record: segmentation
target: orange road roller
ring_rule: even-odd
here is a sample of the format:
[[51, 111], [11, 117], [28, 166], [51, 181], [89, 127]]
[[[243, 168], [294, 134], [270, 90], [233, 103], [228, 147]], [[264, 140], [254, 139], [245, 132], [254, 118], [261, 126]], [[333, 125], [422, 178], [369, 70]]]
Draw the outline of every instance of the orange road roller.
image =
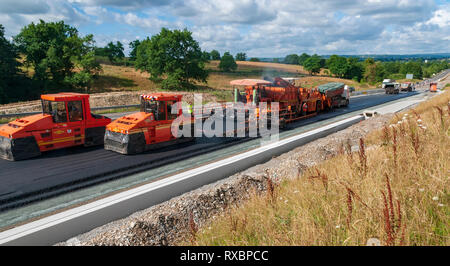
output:
[[73, 93], [58, 93], [56, 94], [47, 94], [41, 96], [42, 108], [42, 113], [14, 120], [0, 127], [0, 157], [4, 159], [13, 161], [27, 159], [41, 155], [42, 152], [81, 145], [88, 146], [101, 145], [103, 144], [106, 125], [110, 123], [111, 119], [104, 116], [93, 114], [91, 113], [88, 94]]
[[[105, 136], [104, 145], [105, 149], [117, 152], [123, 154], [137, 154], [146, 151], [178, 143], [190, 141], [194, 139], [194, 134], [193, 118], [191, 114], [183, 114], [182, 110], [177, 104], [181, 104], [182, 95], [166, 93], [155, 93], [151, 94], [141, 95], [141, 101], [140, 112], [135, 113], [120, 118], [107, 125]], [[190, 125], [188, 136], [182, 135], [178, 136], [178, 130], [182, 130], [185, 125]], [[175, 130], [171, 129], [175, 124]]]

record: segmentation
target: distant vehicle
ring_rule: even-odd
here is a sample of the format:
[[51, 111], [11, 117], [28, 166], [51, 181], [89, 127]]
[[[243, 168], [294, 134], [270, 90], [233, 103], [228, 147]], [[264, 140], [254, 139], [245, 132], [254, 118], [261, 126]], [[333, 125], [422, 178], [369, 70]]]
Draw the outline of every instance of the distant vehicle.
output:
[[437, 92], [437, 83], [436, 82], [432, 82], [431, 84], [430, 82], [430, 92]]
[[386, 94], [398, 94], [400, 90], [400, 84], [396, 82], [392, 82], [390, 83], [383, 83], [383, 87], [385, 90]]
[[411, 92], [413, 89], [413, 84], [410, 82], [404, 82], [406, 83], [402, 83], [400, 87], [401, 92], [402, 91], [406, 91]]

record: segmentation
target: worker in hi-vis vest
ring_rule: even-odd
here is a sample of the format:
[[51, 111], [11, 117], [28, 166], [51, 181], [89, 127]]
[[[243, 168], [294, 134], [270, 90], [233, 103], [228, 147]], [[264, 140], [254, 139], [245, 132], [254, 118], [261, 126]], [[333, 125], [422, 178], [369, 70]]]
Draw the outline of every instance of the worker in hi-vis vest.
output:
[[302, 107], [302, 110], [304, 116], [306, 114], [308, 110], [308, 106], [306, 102], [305, 101]]

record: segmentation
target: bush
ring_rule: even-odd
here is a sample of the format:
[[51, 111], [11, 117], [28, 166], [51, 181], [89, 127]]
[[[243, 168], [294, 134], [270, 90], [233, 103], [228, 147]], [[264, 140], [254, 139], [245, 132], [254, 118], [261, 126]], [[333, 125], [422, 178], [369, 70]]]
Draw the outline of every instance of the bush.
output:
[[237, 69], [237, 65], [232, 55], [228, 52], [226, 52], [222, 57], [219, 64], [219, 68], [224, 71], [227, 72], [229, 72]]

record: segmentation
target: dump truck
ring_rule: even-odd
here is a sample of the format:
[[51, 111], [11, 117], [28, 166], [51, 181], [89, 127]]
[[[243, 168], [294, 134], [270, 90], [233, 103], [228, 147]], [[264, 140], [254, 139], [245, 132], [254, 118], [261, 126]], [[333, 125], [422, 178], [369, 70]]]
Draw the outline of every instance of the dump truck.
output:
[[89, 146], [102, 145], [103, 143], [106, 125], [110, 123], [111, 119], [107, 117], [91, 113], [88, 94], [72, 93], [59, 93], [55, 94], [41, 95], [42, 113], [17, 119], [6, 124], [0, 127], [0, 157], [4, 159], [13, 161], [26, 159], [38, 156], [43, 152], [80, 145]]
[[349, 103], [350, 93], [348, 86], [343, 83], [337, 82], [333, 82], [318, 86], [318, 90], [322, 95], [322, 101], [324, 105], [325, 109], [331, 109], [336, 107], [338, 108], [343, 106], [347, 107]]
[[[194, 127], [191, 125], [191, 137], [175, 137], [178, 135], [177, 130], [183, 130], [183, 126], [192, 124], [194, 120], [193, 116], [188, 114], [183, 114], [182, 109], [176, 105], [182, 100], [182, 95], [167, 93], [154, 93], [141, 95], [140, 111], [117, 119], [107, 126], [104, 138], [104, 145], [105, 149], [117, 152], [123, 154], [136, 154], [158, 148], [183, 142], [192, 141], [194, 134]], [[179, 126], [174, 130], [176, 134], [172, 134], [172, 124], [176, 118], [181, 118]]]
[[401, 84], [400, 89], [402, 91], [406, 91], [410, 92], [413, 91], [413, 84], [410, 82], [405, 82]]
[[398, 94], [400, 90], [400, 84], [396, 82], [391, 82], [387, 83], [383, 83], [383, 88], [385, 89], [385, 93], [388, 94]]

